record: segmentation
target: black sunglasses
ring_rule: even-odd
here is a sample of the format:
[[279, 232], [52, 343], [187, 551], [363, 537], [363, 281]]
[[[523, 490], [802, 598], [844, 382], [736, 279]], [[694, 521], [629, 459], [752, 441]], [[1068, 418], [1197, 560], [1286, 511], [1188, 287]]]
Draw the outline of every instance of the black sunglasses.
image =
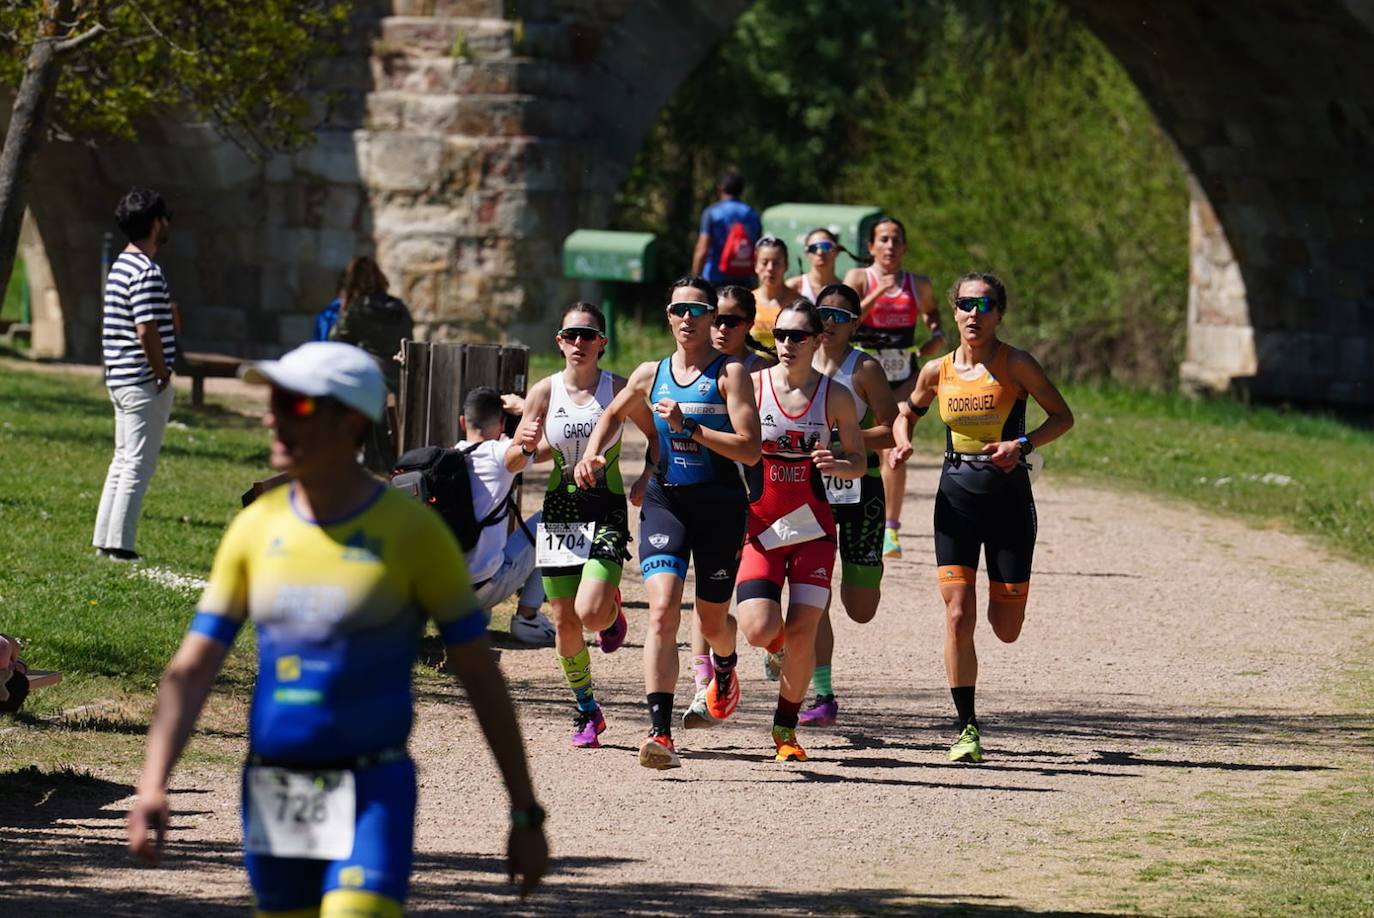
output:
[[991, 312], [997, 305], [991, 296], [980, 296], [978, 297], [960, 297], [955, 300], [956, 309], [966, 312], [976, 312], [981, 315]]
[[773, 330], [773, 336], [777, 341], [791, 343], [800, 343], [810, 338], [814, 337], [816, 333], [808, 330], [794, 329], [777, 329], [776, 326]]
[[740, 316], [730, 315], [717, 315], [713, 320], [712, 325], [718, 328], [733, 329], [752, 322], [750, 320]]
[[565, 341], [570, 342], [578, 340], [590, 341], [594, 341], [603, 336], [601, 330], [593, 327], [579, 326], [563, 328], [556, 334], [559, 338]]

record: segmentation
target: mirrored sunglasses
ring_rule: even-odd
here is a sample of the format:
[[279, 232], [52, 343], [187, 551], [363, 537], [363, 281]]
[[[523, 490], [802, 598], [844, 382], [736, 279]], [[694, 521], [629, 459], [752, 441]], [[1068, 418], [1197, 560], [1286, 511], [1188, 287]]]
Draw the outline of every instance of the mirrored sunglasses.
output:
[[805, 251], [809, 254], [827, 254], [835, 250], [838, 246], [835, 242], [827, 240], [823, 240], [807, 244]]
[[717, 315], [713, 320], [712, 324], [717, 328], [728, 329], [734, 329], [747, 324], [751, 324], [751, 320], [741, 316], [729, 315]]
[[857, 318], [855, 315], [847, 310], [833, 307], [820, 307], [818, 311], [820, 318], [824, 321], [829, 321], [835, 324], [846, 324]]
[[991, 312], [996, 306], [995, 302], [992, 297], [985, 296], [977, 297], [960, 297], [955, 300], [955, 308], [964, 312], [976, 312], [981, 315]]
[[594, 341], [603, 336], [601, 330], [594, 327], [575, 326], [561, 329], [557, 334], [559, 338], [567, 342], [571, 342], [579, 340], [588, 341]]
[[715, 311], [716, 307], [708, 303], [694, 302], [679, 302], [668, 305], [667, 311], [677, 317], [683, 317], [690, 314], [694, 319]]

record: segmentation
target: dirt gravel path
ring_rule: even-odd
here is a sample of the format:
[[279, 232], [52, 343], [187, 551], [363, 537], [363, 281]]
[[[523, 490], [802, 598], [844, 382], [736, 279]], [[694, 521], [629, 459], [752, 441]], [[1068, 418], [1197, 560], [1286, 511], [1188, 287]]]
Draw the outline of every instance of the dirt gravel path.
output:
[[[1040, 535], [1028, 622], [1019, 642], [1003, 646], [979, 623], [980, 708], [988, 759], [981, 767], [948, 764], [952, 709], [941, 664], [942, 614], [933, 581], [931, 506], [938, 470], [929, 456], [914, 461], [904, 519], [905, 559], [889, 564], [879, 616], [865, 627], [838, 616], [835, 684], [843, 708], [839, 727], [804, 732], [811, 762], [783, 766], [772, 762], [768, 731], [776, 688], [763, 680], [759, 651], [742, 652], [743, 703], [732, 723], [706, 732], [677, 732], [685, 767], [661, 774], [640, 768], [633, 753], [647, 726], [642, 697], [643, 591], [637, 573], [626, 575], [631, 642], [611, 657], [594, 653], [594, 675], [610, 726], [599, 751], [569, 748], [571, 702], [550, 651], [505, 647], [502, 664], [516, 695], [556, 860], [542, 892], [524, 904], [508, 896], [501, 859], [506, 821], [503, 789], [459, 692], [436, 680], [423, 680], [413, 744], [422, 784], [411, 910], [419, 914], [498, 910], [504, 914], [936, 914], [1111, 913], [1101, 893], [1132, 864], [1111, 856], [1111, 839], [1211, 806], [1218, 797], [1281, 801], [1367, 765], [1367, 756], [1332, 755], [1335, 750], [1370, 746], [1369, 721], [1341, 707], [1332, 689], [1371, 613], [1374, 572], [1330, 557], [1304, 539], [1203, 515], [1187, 506], [1062, 483], [1049, 473], [1037, 487]], [[22, 901], [24, 916], [153, 913], [209, 917], [240, 913], [249, 900], [238, 858], [237, 775], [232, 767], [182, 770], [176, 782], [177, 830], [165, 869], [135, 869], [121, 854], [122, 816], [133, 771], [95, 767], [91, 778], [59, 782], [42, 798], [0, 807], [0, 902]], [[231, 735], [196, 740], [242, 750], [242, 738]], [[677, 705], [690, 700], [690, 675], [684, 664]]]

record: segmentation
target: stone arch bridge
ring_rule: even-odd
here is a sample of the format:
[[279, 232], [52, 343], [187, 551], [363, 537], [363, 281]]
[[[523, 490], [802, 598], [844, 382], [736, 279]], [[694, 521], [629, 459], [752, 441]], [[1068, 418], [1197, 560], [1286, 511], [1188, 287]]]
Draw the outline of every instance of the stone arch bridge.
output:
[[[559, 245], [571, 227], [606, 225], [619, 184], [661, 106], [750, 3], [739, 0], [361, 0], [353, 33], [322, 81], [339, 99], [310, 150], [255, 163], [203, 126], [159, 122], [136, 143], [94, 150], [63, 144], [46, 147], [34, 171], [26, 239], [40, 353], [98, 360], [99, 254], [115, 200], [133, 182], [160, 188], [180, 215], [163, 261], [187, 319], [190, 348], [271, 355], [310, 336], [311, 317], [333, 294], [342, 267], [353, 254], [374, 251], [429, 337], [542, 338], [552, 330], [554, 307], [577, 292], [560, 278]], [[1374, 23], [1374, 0], [1063, 0], [1121, 61], [1178, 147], [1193, 188], [1188, 348], [1184, 376], [1214, 386], [1239, 385], [1255, 395], [1367, 408], [1374, 404]]]

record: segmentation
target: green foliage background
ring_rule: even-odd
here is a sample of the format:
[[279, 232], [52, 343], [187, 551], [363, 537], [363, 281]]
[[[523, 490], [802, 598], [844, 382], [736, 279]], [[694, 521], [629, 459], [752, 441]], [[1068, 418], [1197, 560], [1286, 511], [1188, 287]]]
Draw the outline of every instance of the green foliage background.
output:
[[[99, 25], [108, 31], [72, 52], [64, 55], [49, 123], [61, 134], [88, 141], [133, 137], [140, 117], [152, 111], [179, 108], [213, 123], [250, 151], [300, 147], [312, 139], [309, 104], [302, 92], [319, 60], [330, 52], [348, 22], [355, 0], [145, 0], [123, 4], [100, 0], [78, 0], [73, 4], [74, 18], [63, 35], [76, 37]], [[8, 0], [0, 3], [0, 87], [18, 88], [46, 0]]]
[[719, 171], [737, 165], [749, 181], [746, 199], [761, 209], [785, 201], [875, 204], [905, 220], [912, 235], [907, 267], [930, 274], [941, 291], [966, 270], [991, 270], [1006, 280], [1012, 298], [1006, 337], [1033, 350], [1056, 376], [1169, 385], [1182, 356], [1187, 289], [1187, 190], [1180, 160], [1116, 59], [1055, 0], [898, 0], [880, 5], [858, 0], [759, 0], [740, 20], [733, 34], [688, 78], [653, 129], [620, 196], [617, 226], [660, 234], [661, 273], [671, 277], [688, 265], [700, 209], [711, 200]]

